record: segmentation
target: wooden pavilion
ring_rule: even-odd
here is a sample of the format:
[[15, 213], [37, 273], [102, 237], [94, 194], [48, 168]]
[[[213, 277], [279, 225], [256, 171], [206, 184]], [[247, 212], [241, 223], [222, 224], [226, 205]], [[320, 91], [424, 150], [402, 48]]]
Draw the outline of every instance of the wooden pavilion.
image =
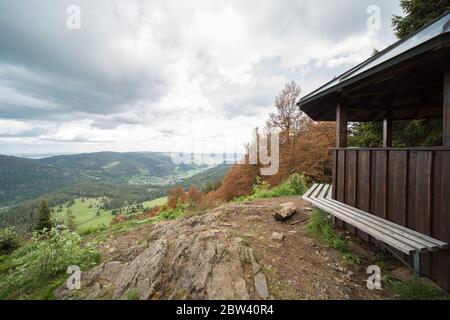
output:
[[[447, 13], [409, 37], [397, 43], [331, 81], [303, 98], [299, 103], [300, 108], [315, 121], [336, 121], [337, 135], [336, 148], [332, 150], [333, 158], [333, 177], [329, 197], [323, 187], [317, 186], [304, 197], [307, 201], [335, 216], [340, 225], [349, 229], [365, 239], [385, 246], [406, 262], [415, 266], [416, 272], [433, 280], [445, 289], [450, 290], [450, 253], [446, 246], [450, 241], [450, 13]], [[443, 146], [392, 148], [392, 121], [441, 117], [443, 124]], [[349, 148], [347, 144], [348, 124], [352, 122], [383, 121], [383, 148]]]

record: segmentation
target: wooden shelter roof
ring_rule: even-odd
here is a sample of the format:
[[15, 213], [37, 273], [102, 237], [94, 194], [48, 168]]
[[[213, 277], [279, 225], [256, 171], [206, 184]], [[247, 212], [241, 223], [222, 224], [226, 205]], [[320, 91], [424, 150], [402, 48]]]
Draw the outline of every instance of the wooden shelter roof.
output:
[[361, 122], [381, 120], [388, 109], [392, 111], [393, 120], [398, 120], [437, 117], [442, 117], [443, 86], [444, 70], [449, 66], [450, 56], [450, 11], [410, 36], [396, 43], [362, 63], [349, 70], [301, 99], [298, 104], [303, 111], [315, 121], [336, 121], [336, 105], [340, 99], [344, 99], [348, 109], [348, 120]]

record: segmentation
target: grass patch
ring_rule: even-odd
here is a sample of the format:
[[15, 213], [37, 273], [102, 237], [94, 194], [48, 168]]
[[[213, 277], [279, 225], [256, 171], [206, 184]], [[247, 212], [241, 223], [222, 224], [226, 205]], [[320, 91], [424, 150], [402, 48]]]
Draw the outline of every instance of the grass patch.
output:
[[68, 216], [69, 211], [73, 214], [77, 228], [81, 232], [88, 229], [94, 229], [102, 225], [109, 225], [113, 218], [112, 210], [101, 210], [102, 205], [101, 198], [80, 198], [74, 200], [74, 204], [70, 207], [68, 206], [69, 202], [62, 206], [53, 208], [54, 210], [54, 217], [61, 220], [66, 221]]
[[168, 197], [162, 197], [160, 198], [149, 201], [143, 202], [142, 205], [145, 208], [151, 208], [157, 206], [163, 206], [167, 204]]
[[336, 232], [333, 226], [326, 216], [322, 211], [316, 210], [312, 215], [308, 224], [307, 229], [310, 234], [316, 238], [320, 240], [326, 244], [330, 247], [335, 249], [343, 254], [343, 261], [348, 264], [359, 266], [361, 263], [361, 257], [351, 253], [348, 247], [348, 241], [340, 237]]
[[267, 182], [263, 181], [258, 177], [257, 183], [253, 187], [253, 191], [252, 195], [235, 199], [235, 202], [245, 202], [254, 201], [259, 199], [263, 199], [276, 198], [287, 196], [302, 196], [306, 191], [306, 185], [304, 177], [298, 174], [292, 174], [286, 181], [279, 185], [271, 189], [270, 186]]
[[329, 246], [343, 253], [348, 253], [348, 242], [337, 235], [332, 225], [329, 221], [324, 213], [320, 211], [316, 210], [311, 217], [309, 223], [307, 227], [308, 232], [313, 236], [327, 244]]
[[388, 259], [385, 254], [384, 252], [378, 252], [380, 253], [376, 254], [373, 264], [379, 266], [382, 270], [386, 270], [388, 268], [389, 264]]
[[138, 292], [134, 290], [130, 290], [132, 291], [128, 292], [127, 296], [127, 300], [140, 300], [140, 296]]
[[388, 289], [392, 291], [399, 299], [404, 300], [449, 300], [450, 297], [441, 290], [432, 285], [425, 283], [419, 279], [415, 279], [411, 281], [404, 281], [392, 278], [387, 278], [385, 282]]

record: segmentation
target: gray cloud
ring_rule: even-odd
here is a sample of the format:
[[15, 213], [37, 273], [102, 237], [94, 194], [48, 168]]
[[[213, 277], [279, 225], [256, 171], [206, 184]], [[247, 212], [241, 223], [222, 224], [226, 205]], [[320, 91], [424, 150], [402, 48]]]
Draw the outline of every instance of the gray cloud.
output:
[[[88, 142], [102, 143], [102, 149], [110, 140], [122, 145], [130, 145], [131, 140], [142, 135], [157, 137], [164, 146], [166, 139], [177, 139], [181, 130], [164, 128], [187, 125], [198, 115], [217, 122], [214, 128], [222, 132], [228, 127], [244, 118], [263, 122], [275, 96], [285, 82], [293, 80], [299, 81], [305, 93], [343, 71], [362, 58], [375, 46], [379, 49], [393, 41], [390, 19], [393, 13], [399, 13], [398, 1], [388, 0], [304, 0], [273, 1], [269, 0], [233, 0], [225, 2], [202, 0], [195, 1], [143, 0], [118, 1], [114, 0], [2, 0], [0, 6], [0, 120], [17, 121], [32, 128], [9, 134], [3, 130], [0, 139], [23, 138], [22, 143], [17, 143], [18, 148], [33, 143], [26, 140], [34, 137], [44, 141], [75, 144]], [[366, 24], [367, 17], [366, 10], [369, 5], [380, 5], [382, 16], [382, 30], [368, 39]], [[82, 29], [75, 31], [66, 29], [67, 5], [78, 4], [82, 11]], [[109, 140], [104, 133], [115, 130], [118, 134]], [[242, 121], [240, 130], [247, 130], [248, 122]], [[214, 137], [216, 132], [206, 133]]]

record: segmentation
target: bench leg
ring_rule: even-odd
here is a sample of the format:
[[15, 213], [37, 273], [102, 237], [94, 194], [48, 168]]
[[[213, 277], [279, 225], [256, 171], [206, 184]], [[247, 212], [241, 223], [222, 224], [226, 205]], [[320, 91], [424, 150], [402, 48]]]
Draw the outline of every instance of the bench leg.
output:
[[416, 276], [420, 276], [420, 253], [418, 252], [414, 254], [414, 271]]

